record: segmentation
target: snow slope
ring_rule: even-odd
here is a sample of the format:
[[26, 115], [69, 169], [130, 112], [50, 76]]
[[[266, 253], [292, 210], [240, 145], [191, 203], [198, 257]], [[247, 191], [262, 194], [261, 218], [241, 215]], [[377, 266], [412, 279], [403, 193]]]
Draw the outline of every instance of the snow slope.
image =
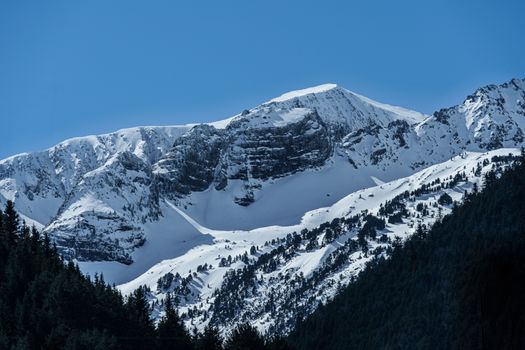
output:
[[[17, 155], [0, 161], [0, 204], [13, 200], [23, 219], [47, 232], [65, 258], [75, 260], [87, 274], [104, 273], [106, 280], [120, 285], [125, 293], [143, 282], [152, 287], [152, 300], [161, 298], [165, 291], [156, 289], [157, 280], [171, 271], [179, 274], [174, 283], [185, 300], [181, 307], [190, 322], [224, 324], [237, 322], [237, 317], [245, 317], [260, 323], [260, 328], [269, 331], [285, 331], [289, 325], [268, 321], [268, 310], [254, 309], [246, 313], [238, 306], [250, 300], [252, 305], [274, 304], [278, 312], [279, 304], [268, 300], [268, 290], [290, 271], [289, 278], [297, 287], [315, 275], [316, 282], [295, 296], [306, 313], [331, 295], [333, 276], [338, 275], [344, 283], [366, 263], [351, 241], [366, 218], [359, 213], [358, 224], [335, 224], [337, 239], [325, 238], [326, 228], [317, 229], [327, 222], [366, 211], [375, 211], [380, 204], [399, 193], [433, 180], [433, 173], [456, 174], [461, 165], [467, 170], [478, 157], [489, 157], [523, 145], [525, 122], [525, 79], [514, 79], [501, 85], [491, 85], [478, 89], [461, 104], [427, 115], [374, 101], [332, 83], [288, 93], [226, 119], [211, 123], [161, 127], [140, 127], [120, 130], [109, 134], [69, 139], [45, 151]], [[251, 291], [244, 291], [230, 315], [220, 312], [223, 285], [235, 284], [238, 277], [227, 267], [257, 264], [258, 258], [278, 249], [281, 258], [270, 266], [252, 266], [264, 276]], [[348, 265], [344, 273], [322, 272], [323, 266], [342, 250], [354, 263]], [[295, 252], [289, 256], [279, 249], [290, 243], [282, 238], [305, 229], [319, 239], [317, 244], [311, 237], [285, 249]], [[398, 235], [412, 230], [417, 220], [405, 220], [391, 231]], [[373, 241], [369, 249], [387, 248], [388, 242]], [[457, 200], [466, 185], [449, 194]], [[480, 182], [477, 176], [461, 183]], [[412, 216], [414, 203], [406, 203]], [[291, 296], [282, 295], [282, 301], [290, 301]], [[197, 282], [191, 276], [198, 269]], [[243, 255], [254, 246], [255, 252]]]
[[[474, 185], [481, 187], [486, 171], [505, 168], [520, 152], [516, 149], [501, 149], [484, 153], [466, 152], [447, 161], [427, 168], [408, 177], [369, 187], [352, 193], [330, 206], [306, 212], [299, 223], [289, 226], [271, 226], [250, 230], [216, 230], [205, 227], [196, 221], [182, 209], [169, 202], [169, 206], [201, 234], [210, 236], [212, 241], [196, 246], [178, 257], [160, 262], [135, 279], [117, 287], [125, 294], [144, 284], [152, 290], [152, 299], [160, 302], [169, 290], [180, 298], [180, 309], [189, 325], [202, 329], [209, 321], [226, 332], [244, 320], [249, 320], [265, 332], [285, 332], [290, 329], [297, 311], [303, 308], [306, 313], [313, 311], [316, 305], [334, 296], [338, 289], [355, 277], [373, 255], [367, 255], [358, 249], [344, 256], [344, 263], [322, 279], [312, 283], [293, 309], [283, 308], [279, 317], [264, 311], [266, 304], [271, 302], [272, 295], [282, 295], [282, 303], [290, 298], [290, 292], [299, 287], [288, 282], [300, 279], [311, 280], [315, 272], [330, 264], [331, 254], [336, 254], [351, 241], [356, 241], [357, 228], [343, 227], [338, 238], [329, 243], [323, 242], [326, 232], [321, 232], [315, 239], [320, 243], [314, 248], [306, 249], [303, 241], [287, 258], [279, 258], [274, 271], [257, 270], [255, 281], [248, 294], [241, 297], [242, 303], [234, 312], [235, 317], [215, 318], [213, 314], [218, 291], [224, 288], [224, 277], [230, 272], [252, 265], [264, 254], [286, 244], [289, 236], [304, 230], [313, 230], [338, 220], [348, 219], [356, 215], [371, 214], [381, 217], [380, 210], [385, 204], [406, 193], [414, 193], [403, 199], [407, 210], [401, 222], [389, 223], [377, 233], [378, 238], [369, 240], [369, 251], [388, 248], [396, 237], [404, 238], [413, 233], [419, 224], [428, 225], [449, 213], [452, 206], [448, 204], [438, 204], [438, 200], [443, 193], [447, 193], [455, 201], [461, 201], [465, 191], [471, 191]], [[166, 288], [158, 288], [159, 280], [168, 274], [192, 277], [187, 291], [182, 291], [171, 285]], [[221, 257], [238, 257], [244, 255], [250, 256], [246, 261], [238, 260], [227, 266], [220, 266]], [[226, 292], [229, 298], [240, 292], [237, 288]], [[441, 188], [435, 187], [448, 182], [451, 187]], [[199, 266], [213, 266], [203, 271], [199, 271]], [[291, 323], [277, 324], [278, 320], [286, 320]], [[253, 246], [258, 251], [254, 254], [249, 253]], [[465, 177], [453, 182], [460, 173]], [[381, 241], [379, 237], [384, 234], [387, 241]], [[418, 210], [418, 205], [424, 206], [425, 210]], [[427, 186], [425, 193], [417, 193]], [[315, 295], [315, 302], [310, 298]]]

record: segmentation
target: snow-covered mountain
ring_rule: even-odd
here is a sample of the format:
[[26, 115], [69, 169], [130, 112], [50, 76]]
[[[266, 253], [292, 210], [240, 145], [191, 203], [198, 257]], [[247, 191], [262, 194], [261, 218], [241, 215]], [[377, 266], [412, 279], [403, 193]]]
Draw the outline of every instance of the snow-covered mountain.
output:
[[[427, 115], [377, 102], [332, 84], [287, 93], [228, 119], [213, 123], [164, 127], [140, 127], [121, 130], [110, 134], [70, 139], [42, 152], [21, 154], [0, 161], [0, 203], [12, 199], [25, 220], [48, 233], [66, 258], [75, 259], [86, 273], [103, 272], [107, 280], [119, 284], [125, 292], [143, 283], [152, 286], [152, 299], [160, 299], [169, 289], [179, 294], [188, 322], [230, 324], [247, 319], [258, 322], [262, 330], [286, 331], [294, 320], [287, 318], [279, 325], [270, 316], [278, 311], [280, 302], [292, 302], [301, 311], [289, 317], [300, 317], [331, 296], [339, 277], [341, 284], [347, 283], [369, 256], [351, 242], [364, 226], [385, 234], [384, 242], [369, 237], [369, 250], [386, 249], [396, 235], [410, 234], [419, 221], [429, 220], [440, 207], [444, 214], [449, 208], [448, 204], [425, 210], [426, 216], [411, 206], [431, 198], [412, 194], [403, 199], [407, 211], [393, 210], [398, 216], [395, 228], [379, 228], [367, 213], [373, 211], [378, 218], [379, 205], [394, 200], [399, 193], [431, 185], [433, 172], [441, 174], [440, 182], [458, 176], [447, 192], [464, 190], [481, 181], [481, 174], [495, 164], [500, 168], [513, 159], [503, 156], [523, 145], [525, 125], [525, 80], [514, 79], [507, 83], [480, 88], [459, 105]], [[309, 277], [319, 274], [335, 258], [343, 262], [312, 282]], [[225, 301], [233, 286], [243, 293], [237, 300]], [[248, 276], [238, 276], [233, 267], [249, 269]], [[281, 294], [293, 291], [301, 284], [303, 289], [292, 296]], [[441, 196], [444, 189], [439, 188], [431, 196]], [[330, 239], [325, 238], [328, 227], [333, 231]], [[460, 194], [453, 192], [450, 197], [460, 200]], [[333, 257], [344, 246], [342, 257]], [[278, 304], [269, 299], [280, 295]], [[265, 305], [274, 305], [275, 309], [267, 310]]]
[[487, 152], [465, 152], [445, 162], [431, 166], [410, 176], [357, 191], [352, 193], [330, 206], [305, 213], [299, 224], [288, 226], [271, 226], [245, 231], [212, 230], [199, 224], [172, 203], [167, 203], [202, 234], [213, 237], [213, 244], [202, 244], [175, 258], [162, 261], [137, 278], [118, 287], [126, 294], [143, 285], [149, 287], [151, 301], [156, 307], [156, 315], [161, 315], [161, 304], [167, 293], [172, 293], [189, 329], [196, 327], [200, 330], [209, 322], [226, 333], [237, 325], [248, 321], [264, 333], [281, 334], [290, 331], [298, 319], [310, 314], [321, 304], [329, 300], [342, 288], [353, 280], [373, 257], [388, 257], [393, 247], [422, 228], [427, 227], [453, 210], [454, 202], [461, 202], [465, 193], [481, 187], [488, 171], [500, 173], [521, 154], [518, 149], [499, 149]]

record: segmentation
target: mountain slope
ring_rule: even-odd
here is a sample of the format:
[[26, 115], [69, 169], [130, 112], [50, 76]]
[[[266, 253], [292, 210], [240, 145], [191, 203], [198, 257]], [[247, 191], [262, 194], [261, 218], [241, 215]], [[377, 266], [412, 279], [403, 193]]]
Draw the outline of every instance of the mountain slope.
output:
[[[152, 236], [160, 234], [149, 230], [143, 225], [163, 218], [166, 198], [206, 225], [219, 229], [252, 229], [273, 224], [288, 225], [298, 222], [304, 212], [333, 203], [349, 193], [374, 184], [370, 176], [386, 181], [408, 175], [423, 167], [441, 162], [464, 150], [477, 151], [502, 147], [516, 147], [522, 143], [524, 86], [523, 80], [513, 80], [506, 84], [479, 89], [461, 105], [426, 116], [419, 113], [379, 103], [332, 84], [289, 93], [221, 122], [173, 127], [147, 127], [122, 130], [111, 134], [68, 140], [46, 151], [15, 156], [0, 162], [0, 202], [11, 198], [27, 220], [46, 230], [55, 239], [63, 255], [83, 261], [117, 261], [129, 264], [134, 260], [133, 252]], [[302, 190], [305, 182], [321, 178], [327, 181], [317, 181], [317, 189], [308, 193]], [[286, 213], [277, 209], [276, 202], [290, 208]], [[296, 197], [300, 200], [281, 203], [282, 198]], [[290, 191], [284, 196], [277, 195], [283, 191]], [[188, 234], [174, 232], [182, 237]]]
[[492, 175], [485, 180], [486, 188], [480, 193], [470, 194], [465, 203], [435, 225], [428, 233], [422, 232], [395, 249], [388, 260], [379, 259], [371, 263], [358, 280], [343, 291], [331, 302], [319, 309], [293, 332], [289, 340], [300, 349], [382, 349], [386, 348], [421, 349], [447, 348], [452, 349], [517, 349], [525, 346], [525, 306], [523, 302], [525, 294], [523, 264], [525, 260], [524, 247], [525, 208], [523, 202], [525, 194], [525, 161], [522, 157], [521, 163], [497, 178]]
[[[429, 223], [448, 210], [447, 204], [434, 204], [446, 192], [453, 200], [459, 200], [464, 190], [470, 190], [492, 166], [502, 169], [513, 161], [518, 147], [522, 146], [525, 115], [525, 80], [514, 79], [508, 83], [481, 88], [459, 105], [427, 115], [374, 101], [333, 84], [329, 84], [288, 93], [227, 119], [212, 123], [166, 127], [142, 127], [121, 130], [110, 134], [71, 139], [42, 152], [19, 155], [0, 161], [0, 203], [13, 199], [24, 220], [40, 228], [52, 238], [63, 257], [77, 262], [85, 273], [103, 272], [109, 281], [127, 292], [144, 283], [152, 286], [151, 301], [160, 301], [169, 290], [177, 293], [187, 322], [201, 326], [210, 322], [221, 327], [249, 320], [257, 323], [259, 329], [273, 333], [288, 333], [296, 319], [311, 313], [319, 303], [333, 297], [339, 285], [347, 284], [372, 255], [382, 255], [397, 238], [412, 234], [419, 223]], [[293, 303], [298, 311], [276, 321], [270, 319]], [[237, 288], [240, 294], [230, 304], [223, 304], [230, 288]], [[433, 172], [442, 173], [439, 179], [455, 190], [451, 192], [434, 182]], [[408, 191], [408, 198], [397, 197]]]
[[[425, 169], [411, 176], [355, 192], [331, 206], [305, 213], [300, 224], [289, 226], [271, 226], [248, 231], [217, 231], [202, 226], [171, 203], [168, 204], [200, 232], [213, 237], [213, 243], [200, 245], [179, 257], [162, 261], [134, 280], [118, 287], [126, 294], [144, 284], [151, 289], [150, 299], [160, 303], [168, 292], [176, 296], [179, 309], [189, 327], [201, 329], [208, 323], [218, 327], [225, 333], [247, 320], [265, 334], [286, 333], [291, 330], [295, 322], [315, 310], [319, 304], [335, 296], [338, 290], [352, 281], [371, 258], [378, 256], [388, 256], [390, 248], [399, 240], [411, 236], [421, 224], [428, 226], [451, 211], [453, 201], [461, 201], [464, 193], [482, 185], [483, 175], [492, 170], [500, 172], [515, 160], [520, 151], [511, 149], [502, 149], [484, 153], [466, 153], [451, 160]], [[121, 274], [118, 270], [111, 273]]]
[[[66, 255], [77, 256], [79, 250], [85, 253], [83, 258], [95, 260], [105, 259], [130, 262], [128, 251], [142, 243], [144, 232], [132, 224], [151, 218], [158, 218], [159, 214], [157, 195], [151, 179], [151, 166], [171, 147], [174, 139], [187, 131], [190, 127], [145, 127], [120, 130], [110, 134], [77, 138], [65, 141], [45, 151], [14, 156], [0, 162], [0, 201], [13, 200], [26, 221], [49, 232]], [[120, 237], [111, 237], [120, 233]]]

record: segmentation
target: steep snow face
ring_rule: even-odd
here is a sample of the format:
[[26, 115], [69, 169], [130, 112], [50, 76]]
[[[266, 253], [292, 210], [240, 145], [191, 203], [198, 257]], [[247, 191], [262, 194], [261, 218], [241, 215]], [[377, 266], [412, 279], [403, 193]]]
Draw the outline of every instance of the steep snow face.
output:
[[[156, 262], [140, 253], [159, 246], [169, 230], [169, 246], [163, 248], [162, 259], [173, 258], [183, 253], [176, 245], [193, 246], [171, 236], [199, 240], [200, 236], [185, 225], [177, 228], [177, 220], [162, 221], [174, 214], [166, 200], [205, 226], [218, 230], [249, 230], [272, 225], [288, 226], [299, 223], [304, 212], [331, 205], [350, 193], [372, 186], [379, 181], [386, 182], [409, 175], [428, 166], [442, 162], [466, 150], [476, 151], [519, 146], [523, 143], [524, 111], [524, 80], [513, 80], [509, 83], [479, 89], [461, 105], [437, 112], [430, 116], [377, 102], [331, 84], [288, 93], [225, 120], [207, 124], [166, 127], [142, 127], [121, 130], [110, 134], [70, 139], [46, 151], [19, 155], [0, 161], [0, 202], [12, 199], [28, 223], [35, 224], [48, 232], [66, 257], [83, 261], [115, 261], [129, 265], [127, 276], [132, 279]], [[170, 222], [162, 225], [153, 223]]]
[[[239, 324], [247, 321], [258, 327], [260, 331], [272, 334], [288, 332], [297, 320], [314, 311], [317, 306], [333, 297], [338, 290], [351, 282], [373, 257], [388, 257], [392, 246], [412, 234], [420, 227], [427, 227], [452, 211], [454, 201], [461, 202], [464, 194], [482, 186], [485, 174], [490, 171], [501, 172], [520, 155], [518, 149], [501, 149], [488, 152], [465, 152], [447, 161], [427, 168], [407, 177], [369, 187], [349, 194], [332, 205], [304, 213], [299, 223], [289, 226], [271, 226], [248, 230], [215, 230], [202, 225], [189, 215], [190, 210], [181, 208], [166, 200], [173, 213], [211, 240], [195, 247], [175, 258], [162, 261], [149, 269], [135, 279], [118, 287], [125, 295], [143, 284], [151, 289], [150, 297], [157, 317], [163, 313], [159, 304], [169, 291], [174, 296], [182, 316], [189, 327], [201, 330], [208, 324], [218, 326], [225, 335]], [[81, 267], [92, 272], [97, 271], [93, 264], [85, 263]], [[108, 277], [122, 273], [114, 269]]]

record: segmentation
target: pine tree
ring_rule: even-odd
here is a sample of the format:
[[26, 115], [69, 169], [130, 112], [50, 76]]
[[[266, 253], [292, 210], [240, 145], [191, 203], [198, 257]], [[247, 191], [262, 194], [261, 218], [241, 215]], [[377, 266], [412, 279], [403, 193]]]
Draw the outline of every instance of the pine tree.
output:
[[44, 252], [47, 256], [50, 256], [52, 254], [51, 243], [50, 239], [47, 233], [48, 232], [44, 232], [43, 246]]
[[[8, 248], [9, 248], [8, 243], [7, 236], [5, 232], [4, 225], [4, 215], [1, 209], [0, 212], [0, 266], [4, 266], [5, 262], [6, 258], [7, 260]], [[0, 268], [0, 280], [2, 276], [3, 269]]]
[[453, 201], [450, 195], [449, 195], [445, 192], [439, 197], [438, 202], [439, 204], [444, 205], [449, 205], [453, 203]]
[[286, 338], [278, 337], [273, 337], [267, 342], [267, 346], [266, 346], [268, 350], [290, 350], [295, 349], [284, 339]]
[[13, 202], [8, 199], [4, 213], [4, 230], [8, 244], [10, 245], [14, 243], [19, 229], [19, 214], [15, 211]]
[[417, 227], [415, 232], [414, 233], [414, 237], [415, 237], [419, 239], [424, 239], [426, 236], [426, 232], [424, 227], [420, 222]]
[[35, 226], [32, 226], [31, 233], [31, 245], [33, 253], [38, 247], [40, 243], [40, 234], [38, 230], [37, 230]]
[[218, 331], [217, 328], [207, 325], [202, 334], [197, 334], [195, 341], [195, 350], [223, 350], [222, 346], [223, 340]]
[[168, 292], [164, 303], [165, 311], [165, 316], [160, 320], [157, 328], [158, 336], [158, 341], [160, 349], [175, 349], [179, 350], [192, 349], [191, 339], [173, 305], [171, 296]]
[[127, 347], [134, 349], [147, 349], [151, 348], [153, 337], [154, 339], [155, 329], [153, 323], [150, 317], [150, 311], [149, 304], [146, 297], [146, 291], [145, 287], [141, 286], [134, 291], [127, 299], [126, 306], [131, 317], [130, 322], [134, 325], [133, 329], [129, 329], [130, 335], [129, 333], [130, 340], [138, 334], [142, 334], [143, 339], [136, 341], [131, 340]]
[[224, 348], [227, 350], [265, 350], [265, 345], [264, 340], [256, 329], [248, 324], [242, 324], [232, 332], [226, 341]]
[[1, 239], [4, 232], [4, 215], [2, 210], [0, 208], [0, 237]]

